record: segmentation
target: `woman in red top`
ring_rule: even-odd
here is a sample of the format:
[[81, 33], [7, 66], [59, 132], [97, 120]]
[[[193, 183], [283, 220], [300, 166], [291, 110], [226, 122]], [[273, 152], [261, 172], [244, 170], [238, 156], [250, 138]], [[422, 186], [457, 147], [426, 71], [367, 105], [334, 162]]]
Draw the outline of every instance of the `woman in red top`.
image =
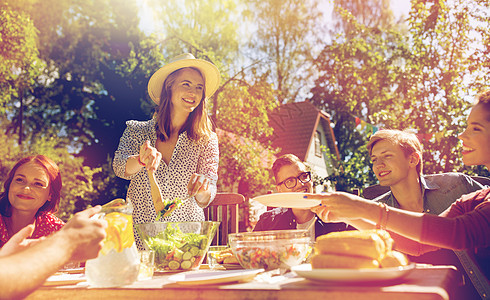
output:
[[43, 155], [32, 156], [26, 157], [17, 162], [9, 173], [4, 185], [4, 190], [0, 195], [0, 248], [16, 233], [27, 225], [34, 224], [35, 228], [31, 238], [38, 238], [49, 235], [53, 232], [57, 231], [64, 225], [63, 221], [53, 214], [57, 212], [59, 205], [62, 182], [58, 166], [50, 159]]

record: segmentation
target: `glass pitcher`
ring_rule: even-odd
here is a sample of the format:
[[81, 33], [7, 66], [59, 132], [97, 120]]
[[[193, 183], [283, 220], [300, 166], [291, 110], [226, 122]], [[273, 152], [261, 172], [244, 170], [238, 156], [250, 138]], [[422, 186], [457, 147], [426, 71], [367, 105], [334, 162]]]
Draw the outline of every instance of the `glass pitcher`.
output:
[[88, 282], [91, 286], [102, 287], [113, 287], [131, 284], [137, 279], [140, 265], [137, 249], [134, 240], [132, 216], [132, 206], [130, 200], [126, 201], [122, 199], [116, 199], [102, 206], [102, 211], [94, 217], [104, 218], [108, 223], [106, 230], [107, 235], [103, 242], [103, 247], [97, 258], [86, 261], [85, 273]]

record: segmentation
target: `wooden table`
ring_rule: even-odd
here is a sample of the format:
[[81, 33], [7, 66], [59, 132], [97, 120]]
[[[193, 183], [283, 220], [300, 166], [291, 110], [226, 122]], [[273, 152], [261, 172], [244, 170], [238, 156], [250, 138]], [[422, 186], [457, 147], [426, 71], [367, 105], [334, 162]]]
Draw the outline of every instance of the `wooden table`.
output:
[[174, 274], [158, 273], [151, 280], [139, 281], [131, 285], [117, 288], [90, 288], [83, 282], [76, 285], [56, 286], [43, 286], [27, 297], [27, 299], [107, 299], [175, 299], [276, 299], [299, 300], [312, 299], [340, 299], [344, 300], [353, 299], [357, 300], [410, 299], [450, 299], [454, 289], [461, 281], [461, 277], [454, 267], [448, 266], [430, 268], [416, 269], [409, 274], [404, 279], [389, 283], [367, 284], [358, 283], [344, 284], [309, 281], [292, 273], [288, 273], [282, 276], [264, 277], [259, 275], [252, 281], [241, 283], [237, 283], [206, 285], [183, 285], [171, 282], [167, 278]]

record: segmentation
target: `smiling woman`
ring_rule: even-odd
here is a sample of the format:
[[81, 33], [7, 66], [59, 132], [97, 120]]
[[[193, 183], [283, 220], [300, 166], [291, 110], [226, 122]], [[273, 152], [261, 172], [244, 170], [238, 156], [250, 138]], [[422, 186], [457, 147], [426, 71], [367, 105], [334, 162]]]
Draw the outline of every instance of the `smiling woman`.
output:
[[26, 226], [32, 224], [36, 226], [31, 238], [39, 238], [48, 235], [55, 231], [60, 230], [64, 223], [53, 214], [57, 211], [59, 205], [61, 189], [62, 185], [60, 173], [58, 167], [52, 160], [45, 156], [41, 155], [25, 157], [18, 162], [9, 173], [4, 185], [4, 190], [0, 195], [0, 247], [2, 247], [13, 235]]
[[[216, 196], [216, 187], [219, 151], [217, 136], [212, 130], [206, 107], [208, 98], [212, 96], [219, 86], [220, 74], [216, 66], [204, 60], [197, 59], [190, 53], [177, 56], [151, 76], [148, 85], [148, 94], [156, 105], [156, 111], [152, 119], [146, 122], [128, 121], [114, 158], [113, 168], [117, 176], [131, 180], [127, 196], [133, 203], [135, 208], [133, 214], [134, 224], [149, 223], [156, 221], [204, 221], [204, 213], [202, 208], [207, 206]], [[153, 196], [171, 199], [184, 199], [181, 205], [172, 214], [161, 217], [160, 207], [154, 207], [150, 185], [155, 181], [161, 191]], [[138, 248], [144, 248], [139, 236], [135, 234]], [[149, 172], [152, 179], [150, 183]]]
[[462, 154], [465, 165], [485, 165], [490, 170], [490, 157], [489, 153], [490, 145], [490, 91], [487, 92], [483, 93], [478, 96], [478, 104], [473, 107], [467, 121], [467, 128], [459, 137], [463, 143], [463, 150]]

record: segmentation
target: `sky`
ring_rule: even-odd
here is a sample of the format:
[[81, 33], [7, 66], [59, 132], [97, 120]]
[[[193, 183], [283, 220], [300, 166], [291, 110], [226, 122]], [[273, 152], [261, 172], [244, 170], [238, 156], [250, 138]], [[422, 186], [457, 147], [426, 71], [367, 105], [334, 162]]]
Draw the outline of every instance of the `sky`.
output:
[[[155, 21], [155, 17], [152, 10], [148, 6], [149, 0], [139, 0], [140, 8], [140, 13], [139, 11], [140, 19], [140, 25], [144, 32], [148, 34], [161, 32], [161, 26]], [[410, 0], [391, 0], [391, 8], [394, 14], [396, 19], [403, 14], [407, 17], [410, 9]], [[321, 0], [320, 6], [321, 6], [325, 14], [331, 14], [331, 0]]]
[[407, 17], [410, 9], [410, 0], [391, 0], [391, 8], [396, 18], [402, 15], [403, 14]]
[[[140, 10], [139, 14], [140, 18], [140, 25], [143, 31], [147, 34], [155, 34], [158, 38], [165, 39], [163, 35], [164, 31], [160, 22], [156, 21], [158, 16], [156, 14], [150, 7], [151, 0], [139, 0]], [[391, 0], [391, 8], [394, 14], [395, 20], [398, 20], [403, 15], [408, 16], [410, 8], [410, 0]], [[326, 20], [332, 20], [331, 16], [332, 12], [332, 7], [333, 0], [319, 0], [320, 8], [324, 15]], [[248, 28], [240, 31], [239, 35], [242, 35], [242, 40], [248, 40], [246, 35], [253, 34], [254, 29]], [[243, 58], [244, 62], [238, 63], [242, 65], [247, 65], [247, 58]], [[334, 25], [327, 22], [325, 25], [329, 28]], [[309, 97], [305, 93], [304, 98]], [[305, 91], [310, 89], [305, 87]], [[248, 0], [241, 0], [244, 1]]]

